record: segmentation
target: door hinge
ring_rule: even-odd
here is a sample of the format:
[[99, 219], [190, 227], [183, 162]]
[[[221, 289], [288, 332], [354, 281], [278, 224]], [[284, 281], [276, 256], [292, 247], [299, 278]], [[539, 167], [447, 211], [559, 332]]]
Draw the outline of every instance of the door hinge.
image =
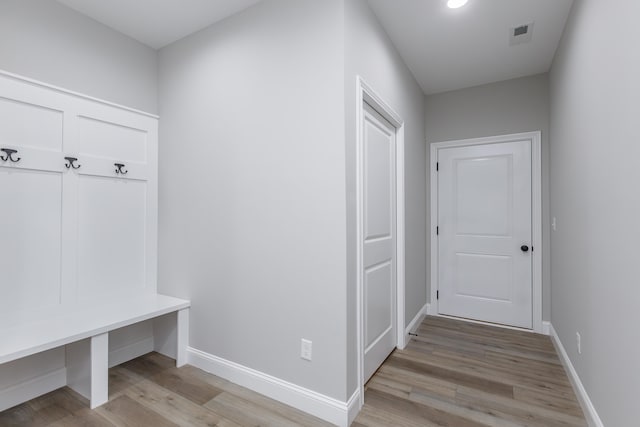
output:
[[439, 226], [437, 226], [436, 229], [436, 235], [439, 235]]
[[436, 293], [436, 299], [439, 300], [439, 290], [437, 290]]
[[532, 245], [531, 247], [531, 252], [535, 251], [534, 250], [534, 248]]
[[436, 171], [439, 171], [439, 162], [436, 162]]

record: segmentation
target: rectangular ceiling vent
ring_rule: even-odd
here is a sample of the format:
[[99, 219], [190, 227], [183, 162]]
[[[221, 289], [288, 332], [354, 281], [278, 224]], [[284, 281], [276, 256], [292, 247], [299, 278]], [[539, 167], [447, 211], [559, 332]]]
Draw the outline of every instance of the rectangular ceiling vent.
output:
[[509, 37], [509, 42], [510, 46], [512, 46], [530, 42], [532, 39], [534, 22], [531, 23], [520, 25], [510, 28]]

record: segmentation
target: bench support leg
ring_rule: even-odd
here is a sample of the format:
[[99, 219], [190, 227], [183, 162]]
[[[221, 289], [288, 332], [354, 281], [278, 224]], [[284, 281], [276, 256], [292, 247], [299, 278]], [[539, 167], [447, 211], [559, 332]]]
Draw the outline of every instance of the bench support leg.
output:
[[90, 402], [91, 410], [107, 402], [108, 400], [108, 357], [109, 353], [108, 344], [108, 332], [91, 338], [91, 393]]
[[177, 352], [176, 357], [176, 366], [179, 367], [184, 366], [187, 362], [187, 353], [189, 334], [189, 308], [178, 311], [177, 316], [177, 324], [176, 328], [177, 332], [176, 337]]
[[90, 407], [93, 409], [107, 402], [108, 398], [108, 333], [104, 333], [87, 339], [66, 345], [67, 375], [67, 385], [90, 401]]

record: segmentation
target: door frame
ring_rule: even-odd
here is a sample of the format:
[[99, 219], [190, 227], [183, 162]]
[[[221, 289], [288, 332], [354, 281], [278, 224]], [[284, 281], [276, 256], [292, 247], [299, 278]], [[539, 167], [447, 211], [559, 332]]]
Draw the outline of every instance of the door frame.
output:
[[532, 152], [531, 160], [532, 164], [532, 247], [536, 249], [531, 252], [532, 258], [532, 311], [533, 315], [532, 324], [532, 329], [517, 328], [504, 325], [491, 324], [497, 326], [540, 333], [544, 333], [542, 318], [542, 262], [543, 256], [542, 233], [542, 196], [541, 131], [486, 137], [430, 143], [430, 225], [430, 232], [431, 238], [430, 255], [431, 277], [430, 281], [431, 315], [443, 317], [450, 317], [438, 314], [438, 301], [436, 293], [438, 289], [438, 238], [436, 234], [436, 228], [438, 224], [438, 178], [436, 164], [438, 157], [438, 150], [446, 148], [471, 146], [510, 142], [521, 140], [530, 140]]
[[402, 349], [407, 345], [407, 335], [404, 330], [405, 318], [405, 203], [404, 168], [404, 121], [386, 101], [360, 76], [356, 76], [356, 178], [357, 222], [356, 226], [357, 270], [356, 278], [357, 284], [357, 359], [358, 387], [360, 398], [360, 408], [364, 403], [364, 353], [365, 349], [364, 336], [363, 261], [363, 244], [362, 240], [364, 223], [363, 218], [363, 160], [364, 136], [362, 130], [364, 118], [364, 102], [368, 104], [388, 121], [396, 129], [396, 203], [396, 234], [395, 239], [396, 273], [396, 347]]

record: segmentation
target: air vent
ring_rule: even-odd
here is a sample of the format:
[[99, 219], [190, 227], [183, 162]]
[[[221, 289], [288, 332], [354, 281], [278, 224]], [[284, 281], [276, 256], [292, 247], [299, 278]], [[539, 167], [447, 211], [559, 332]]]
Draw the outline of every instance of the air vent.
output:
[[527, 34], [528, 32], [528, 25], [523, 25], [515, 28], [513, 33], [515, 37]]
[[530, 42], [532, 39], [534, 22], [529, 23], [520, 25], [510, 28], [509, 33], [509, 44], [512, 46]]

